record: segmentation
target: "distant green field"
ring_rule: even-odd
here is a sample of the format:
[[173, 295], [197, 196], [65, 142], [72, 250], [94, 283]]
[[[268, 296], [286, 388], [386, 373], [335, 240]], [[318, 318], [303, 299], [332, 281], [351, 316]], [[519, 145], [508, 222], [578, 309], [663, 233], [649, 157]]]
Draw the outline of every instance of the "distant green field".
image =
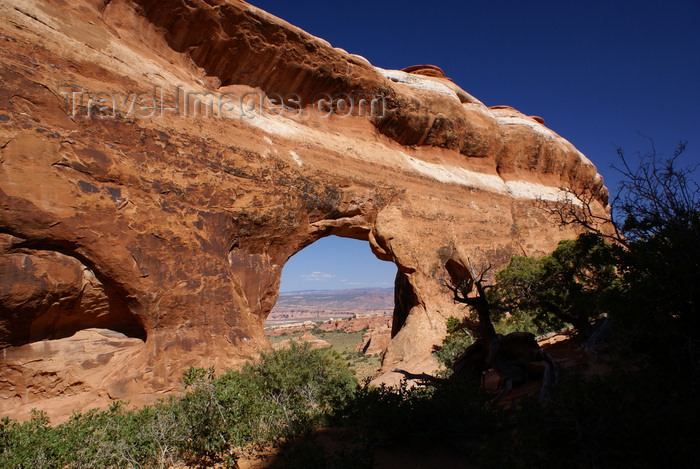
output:
[[354, 353], [357, 346], [362, 342], [362, 338], [364, 334], [364, 331], [354, 332], [350, 333], [339, 331], [326, 332], [318, 330], [313, 330], [312, 333], [317, 337], [330, 343], [333, 348], [342, 354], [350, 353]]

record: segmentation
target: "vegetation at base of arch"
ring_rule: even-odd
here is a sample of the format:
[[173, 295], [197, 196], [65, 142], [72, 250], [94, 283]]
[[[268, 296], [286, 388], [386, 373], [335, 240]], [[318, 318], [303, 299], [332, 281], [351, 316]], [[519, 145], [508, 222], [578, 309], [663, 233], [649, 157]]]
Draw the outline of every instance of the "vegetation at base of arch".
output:
[[35, 410], [30, 421], [20, 423], [6, 418], [0, 421], [0, 468], [170, 467], [180, 462], [197, 467], [208, 467], [212, 465], [233, 466], [237, 458], [253, 445], [265, 442], [275, 443], [304, 433], [325, 423], [350, 399], [357, 390], [358, 384], [347, 364], [337, 353], [330, 350], [311, 350], [308, 345], [293, 343], [290, 348], [263, 354], [259, 360], [246, 365], [239, 371], [230, 371], [216, 377], [213, 369], [190, 368], [184, 375], [185, 393], [135, 411], [125, 411], [122, 404], [116, 403], [107, 411], [91, 411], [75, 415], [66, 423], [53, 427], [44, 413]]
[[[411, 454], [465, 455], [474, 467], [696, 467], [696, 446], [700, 438], [700, 311], [700, 190], [690, 179], [690, 172], [674, 168], [674, 159], [659, 161], [654, 156], [643, 160], [638, 170], [627, 170], [627, 192], [616, 199], [624, 220], [619, 227], [624, 236], [609, 245], [600, 233], [561, 243], [555, 252], [541, 259], [516, 258], [500, 273], [488, 299], [494, 305], [496, 329], [501, 333], [524, 329], [537, 334], [575, 323], [584, 338], [601, 337], [593, 321], [605, 314], [609, 319], [603, 347], [591, 358], [598, 371], [587, 375], [563, 372], [546, 405], [525, 399], [506, 409], [488, 409], [477, 385], [453, 377], [434, 387], [397, 388], [358, 386], [344, 359], [328, 350], [313, 351], [302, 345], [264, 355], [241, 370], [216, 377], [212, 369], [190, 369], [185, 375], [186, 393], [130, 413], [117, 404], [108, 411], [77, 414], [67, 423], [52, 428], [43, 413], [37, 411], [27, 423], [0, 419], [0, 467], [168, 467], [183, 463], [194, 467], [229, 466], [260, 441], [282, 445], [277, 467], [372, 468], [377, 448], [392, 448]], [[440, 353], [442, 362], [448, 364], [472, 341], [455, 318], [447, 323], [450, 333]], [[313, 429], [328, 425], [343, 428], [335, 455], [326, 453]]]
[[[553, 253], [540, 259], [517, 256], [512, 259], [508, 266], [496, 275], [496, 285], [489, 292], [489, 300], [501, 314], [494, 317], [495, 322], [501, 321], [501, 329], [516, 328], [522, 325], [526, 331], [538, 335], [559, 330], [570, 325], [574, 326], [578, 333], [586, 337], [591, 334], [591, 318], [612, 313], [618, 308], [617, 302], [623, 287], [617, 268], [617, 259], [621, 250], [594, 234], [587, 233], [574, 240], [562, 240]], [[505, 310], [510, 314], [504, 318]]]
[[[561, 241], [553, 253], [540, 259], [518, 256], [512, 258], [509, 265], [495, 275], [495, 284], [486, 293], [492, 312], [491, 316], [496, 332], [503, 335], [517, 331], [533, 333], [536, 337], [574, 325], [578, 333], [587, 338], [591, 333], [593, 326], [591, 319], [615, 312], [623, 287], [616, 265], [619, 250], [594, 234], [584, 234], [577, 239]], [[435, 353], [439, 362], [449, 370], [460, 355], [474, 340], [458, 319], [451, 316], [447, 322], [447, 335]]]
[[[593, 326], [590, 319], [612, 312], [616, 307], [622, 285], [616, 269], [616, 254], [618, 250], [594, 234], [585, 234], [575, 240], [563, 240], [553, 253], [540, 259], [521, 256], [514, 256], [506, 267], [495, 275], [495, 284], [486, 293], [492, 311], [491, 318], [497, 333], [504, 335], [517, 331], [528, 332], [538, 336], [557, 331], [573, 325], [578, 333], [588, 337]], [[458, 356], [475, 341], [458, 319], [452, 316], [447, 322], [447, 335], [435, 353], [439, 362], [444, 365], [447, 375]]]

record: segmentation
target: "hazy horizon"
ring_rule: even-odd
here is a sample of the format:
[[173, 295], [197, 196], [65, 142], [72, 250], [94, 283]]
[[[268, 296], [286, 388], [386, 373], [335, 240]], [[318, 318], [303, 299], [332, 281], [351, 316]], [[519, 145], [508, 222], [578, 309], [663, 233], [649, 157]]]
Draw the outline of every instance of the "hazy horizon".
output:
[[320, 289], [297, 290], [285, 291], [280, 290], [280, 294], [305, 293], [315, 293], [343, 291], [352, 291], [375, 290], [393, 290], [393, 287], [357, 287], [353, 288], [342, 288]]

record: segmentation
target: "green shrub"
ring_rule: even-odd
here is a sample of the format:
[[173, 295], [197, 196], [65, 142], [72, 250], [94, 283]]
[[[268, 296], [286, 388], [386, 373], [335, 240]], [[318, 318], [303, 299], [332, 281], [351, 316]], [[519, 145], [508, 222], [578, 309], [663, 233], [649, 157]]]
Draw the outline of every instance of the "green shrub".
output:
[[31, 419], [23, 423], [19, 423], [6, 418], [0, 419], [0, 468], [58, 468], [68, 449], [61, 441], [57, 432], [51, 427], [45, 413], [33, 409]]
[[460, 356], [465, 349], [475, 341], [465, 328], [460, 328], [460, 320], [454, 317], [449, 317], [446, 324], [448, 334], [444, 339], [439, 349], [435, 351], [435, 355], [438, 360], [445, 368], [445, 372], [449, 375], [456, 359]]
[[308, 429], [309, 424], [315, 422], [324, 415], [331, 415], [335, 409], [342, 405], [350, 398], [357, 388], [357, 382], [346, 362], [337, 352], [329, 349], [311, 350], [308, 343], [292, 344], [291, 348], [263, 355], [260, 361], [246, 367], [240, 372], [257, 383], [260, 388], [264, 390], [264, 398], [278, 407], [278, 413], [282, 414], [289, 430], [296, 432]]
[[[494, 310], [512, 314], [505, 323], [521, 324], [537, 335], [558, 330], [570, 323], [586, 338], [591, 332], [591, 319], [617, 309], [621, 286], [616, 267], [616, 249], [594, 234], [583, 234], [578, 239], [561, 241], [553, 253], [540, 259], [515, 256], [508, 266], [496, 275], [496, 285], [489, 293], [489, 301], [495, 306]], [[496, 324], [502, 316], [493, 318]]]
[[428, 386], [408, 386], [405, 381], [399, 387], [375, 386], [363, 385], [336, 422], [347, 430], [347, 435], [343, 442], [354, 450], [356, 459], [362, 461], [371, 460], [371, 453], [375, 448], [384, 446], [399, 447], [410, 454], [419, 447], [447, 443], [460, 449], [479, 440], [491, 425], [490, 414], [483, 405], [485, 398], [480, 391], [470, 384], [462, 381], [446, 382], [436, 387]]
[[188, 430], [185, 447], [185, 460], [191, 463], [210, 464], [217, 462], [232, 463], [236, 457], [235, 452], [257, 441], [274, 441], [308, 431], [320, 423], [355, 392], [357, 383], [347, 364], [338, 353], [328, 349], [312, 350], [309, 343], [292, 342], [289, 348], [264, 353], [257, 361], [248, 363], [239, 371], [230, 371], [215, 379], [213, 370], [189, 369], [185, 376], [190, 390], [176, 405]]
[[239, 454], [252, 444], [262, 441], [278, 441], [310, 430], [330, 417], [354, 395], [357, 383], [346, 362], [332, 350], [311, 350], [309, 344], [292, 344], [291, 348], [263, 354], [259, 361], [247, 364], [239, 371], [230, 371], [216, 378], [213, 369], [191, 368], [184, 373], [183, 379], [187, 392], [180, 397], [172, 397], [141, 409], [127, 412], [119, 402], [107, 411], [92, 411], [74, 414], [68, 422], [55, 427], [50, 426], [45, 414], [34, 411], [30, 420], [21, 424], [6, 418], [0, 421], [0, 468], [82, 468], [105, 467], [171, 467], [179, 462], [202, 467], [216, 465], [233, 466]]

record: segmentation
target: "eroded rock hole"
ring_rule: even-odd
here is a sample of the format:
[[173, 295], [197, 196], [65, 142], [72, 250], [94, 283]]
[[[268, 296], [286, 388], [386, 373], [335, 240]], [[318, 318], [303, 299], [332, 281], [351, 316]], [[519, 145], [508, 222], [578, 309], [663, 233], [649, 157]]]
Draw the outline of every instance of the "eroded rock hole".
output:
[[[396, 308], [394, 283], [398, 272], [394, 263], [378, 260], [371, 251], [367, 241], [329, 236], [313, 243], [291, 257], [283, 269], [279, 298], [265, 322], [265, 331], [274, 348], [286, 347], [293, 340], [310, 342], [313, 347], [333, 347], [347, 359], [360, 377], [372, 376], [379, 368], [381, 357], [393, 336], [392, 332]], [[401, 309], [412, 300], [401, 297]]]
[[136, 316], [131, 311], [117, 288], [102, 279], [76, 257], [54, 250], [34, 250], [7, 251], [0, 260], [0, 276], [3, 280], [0, 284], [0, 348], [15, 347], [44, 340], [55, 340], [70, 337], [80, 331], [94, 328], [114, 331], [130, 338], [145, 340], [146, 332]]

